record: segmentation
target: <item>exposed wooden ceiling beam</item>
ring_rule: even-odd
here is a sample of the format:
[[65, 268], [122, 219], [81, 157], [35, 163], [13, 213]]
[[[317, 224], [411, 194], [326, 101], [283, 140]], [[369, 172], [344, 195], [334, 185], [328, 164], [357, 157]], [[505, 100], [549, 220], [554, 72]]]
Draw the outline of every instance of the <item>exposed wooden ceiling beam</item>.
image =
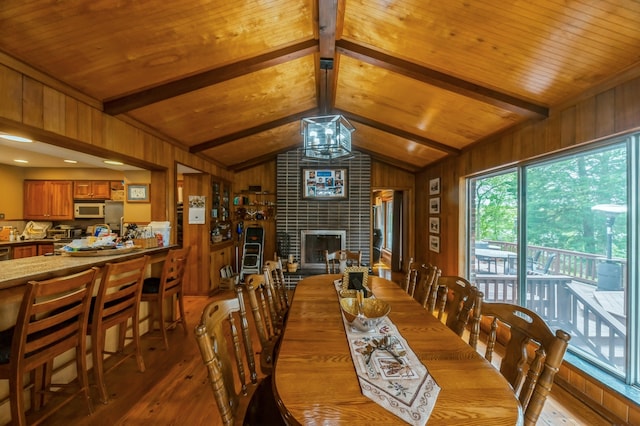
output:
[[318, 0], [318, 25], [319, 47], [319, 69], [316, 80], [318, 83], [317, 91], [318, 97], [318, 107], [322, 114], [328, 114], [334, 103], [333, 99], [335, 74], [334, 66], [335, 61], [336, 29], [338, 17], [338, 7], [337, 0]]
[[414, 79], [465, 96], [526, 116], [536, 115], [542, 117], [548, 117], [549, 113], [548, 108], [498, 91], [475, 84], [443, 73], [354, 43], [346, 40], [338, 40], [336, 43], [337, 51], [342, 54]]
[[334, 112], [344, 115], [347, 119], [361, 123], [373, 128], [404, 138], [440, 151], [455, 155], [459, 155], [461, 151], [458, 149], [430, 139], [409, 132], [371, 119], [358, 115], [335, 109]]
[[255, 134], [273, 129], [290, 123], [294, 121], [298, 121], [305, 117], [316, 115], [320, 112], [315, 108], [291, 115], [266, 123], [262, 124], [233, 133], [192, 146], [189, 150], [191, 153], [195, 153], [226, 144], [235, 140], [251, 136]]
[[159, 85], [124, 96], [105, 101], [103, 107], [105, 112], [112, 115], [120, 114], [193, 91], [215, 84], [280, 64], [314, 53], [318, 51], [318, 42], [312, 39], [303, 42], [218, 68], [200, 73], [178, 80]]

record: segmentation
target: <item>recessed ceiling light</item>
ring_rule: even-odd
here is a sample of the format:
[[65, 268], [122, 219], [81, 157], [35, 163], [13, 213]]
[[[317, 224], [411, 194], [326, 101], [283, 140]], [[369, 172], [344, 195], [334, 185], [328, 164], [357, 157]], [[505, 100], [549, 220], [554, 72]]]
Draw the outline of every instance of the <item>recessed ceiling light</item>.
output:
[[1, 138], [12, 141], [18, 142], [29, 143], [33, 142], [32, 140], [27, 138], [14, 135], [6, 134], [0, 134], [0, 138]]
[[125, 164], [123, 163], [118, 161], [112, 160], [104, 160], [103, 162], [106, 164], [112, 165], [116, 165], [120, 166]]
[[29, 162], [27, 160], [17, 159], [12, 160], [17, 163], [23, 163], [25, 164]]
[[64, 159], [66, 160], [62, 160], [66, 163], [77, 164], [77, 161], [76, 160]]

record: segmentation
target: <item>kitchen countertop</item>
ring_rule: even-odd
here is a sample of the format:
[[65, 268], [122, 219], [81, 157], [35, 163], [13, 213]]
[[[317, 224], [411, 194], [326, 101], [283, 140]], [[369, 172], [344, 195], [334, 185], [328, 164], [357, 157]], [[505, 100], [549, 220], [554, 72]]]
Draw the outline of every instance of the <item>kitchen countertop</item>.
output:
[[[36, 256], [3, 261], [0, 264], [0, 291], [21, 286], [31, 280], [41, 280], [66, 275], [84, 270], [94, 266], [101, 266], [109, 262], [118, 262], [145, 255], [162, 254], [174, 246], [153, 248], [137, 250], [123, 254], [114, 254], [101, 256], [81, 257], [58, 255]], [[32, 242], [37, 241], [55, 241], [53, 240], [27, 240]]]
[[6, 241], [0, 241], [0, 246], [15, 246], [19, 245], [42, 244], [65, 243], [71, 242], [73, 239], [57, 239], [47, 238], [45, 239], [30, 239], [26, 240]]

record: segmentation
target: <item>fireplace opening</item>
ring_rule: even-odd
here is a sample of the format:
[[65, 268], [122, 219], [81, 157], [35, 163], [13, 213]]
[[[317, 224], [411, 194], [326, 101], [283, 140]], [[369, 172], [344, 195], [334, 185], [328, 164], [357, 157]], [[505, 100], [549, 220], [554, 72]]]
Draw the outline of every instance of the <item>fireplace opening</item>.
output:
[[330, 252], [346, 249], [346, 230], [301, 230], [301, 263], [300, 267], [304, 269], [325, 269], [325, 250]]

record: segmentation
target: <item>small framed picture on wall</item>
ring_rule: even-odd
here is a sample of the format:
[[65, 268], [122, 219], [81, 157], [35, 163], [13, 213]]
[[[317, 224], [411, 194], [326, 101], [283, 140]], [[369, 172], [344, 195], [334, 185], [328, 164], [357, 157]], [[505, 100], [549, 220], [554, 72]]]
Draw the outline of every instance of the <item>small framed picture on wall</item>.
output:
[[440, 178], [429, 179], [429, 194], [431, 195], [435, 195], [440, 194]]
[[432, 214], [439, 214], [440, 212], [440, 197], [433, 197], [435, 198], [430, 198], [429, 203], [429, 213]]
[[433, 252], [438, 253], [440, 252], [440, 237], [432, 235], [430, 235], [429, 238], [429, 250]]
[[429, 232], [435, 234], [439, 234], [440, 232], [440, 218], [438, 217], [430, 217], [429, 220]]

